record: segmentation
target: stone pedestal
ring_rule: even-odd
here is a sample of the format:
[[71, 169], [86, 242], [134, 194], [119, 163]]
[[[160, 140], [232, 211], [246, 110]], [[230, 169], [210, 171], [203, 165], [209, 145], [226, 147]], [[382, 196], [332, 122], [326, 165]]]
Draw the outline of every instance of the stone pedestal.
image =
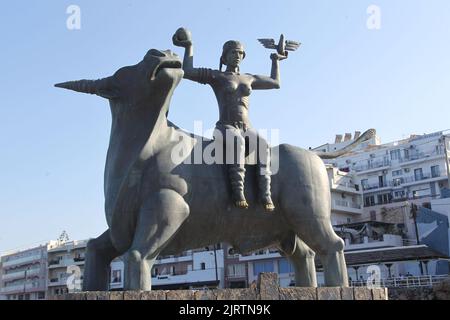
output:
[[118, 292], [85, 292], [61, 295], [50, 297], [51, 300], [192, 300], [254, 300], [356, 300], [388, 300], [388, 292], [386, 288], [374, 289], [363, 287], [348, 288], [336, 287], [303, 288], [299, 287], [280, 288], [278, 282], [278, 276], [274, 273], [263, 273], [259, 276], [257, 285], [246, 289], [193, 290], [154, 291], [148, 292], [134, 291]]

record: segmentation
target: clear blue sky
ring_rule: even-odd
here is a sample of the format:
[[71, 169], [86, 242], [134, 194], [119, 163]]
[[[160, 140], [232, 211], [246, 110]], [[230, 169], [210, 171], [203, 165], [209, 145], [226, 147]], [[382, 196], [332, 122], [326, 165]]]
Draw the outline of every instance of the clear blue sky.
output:
[[[450, 2], [446, 0], [415, 1], [411, 0], [283, 1], [205, 1], [108, 1], [104, 0], [44, 1], [18, 1], [2, 3], [0, 25], [0, 102], [0, 252], [55, 238], [65, 229], [73, 240], [99, 235], [106, 227], [103, 208], [103, 169], [109, 136], [110, 118], [108, 103], [100, 98], [52, 88], [54, 83], [85, 78], [97, 78], [110, 75], [120, 67], [137, 63], [150, 48], [171, 49], [182, 55], [182, 50], [171, 45], [171, 35], [182, 25], [192, 30], [195, 44], [195, 65], [217, 68], [222, 44], [228, 39], [239, 39], [246, 45], [247, 57], [242, 66], [241, 71], [257, 74], [268, 74], [270, 70], [269, 52], [255, 40], [261, 37], [278, 37], [281, 32], [291, 39], [301, 41], [304, 46], [281, 65], [282, 90], [253, 92], [249, 114], [256, 128], [280, 128], [282, 141], [307, 148], [331, 141], [336, 133], [352, 132], [375, 127], [384, 142], [400, 139], [411, 133], [432, 132], [450, 128]], [[212, 128], [219, 115], [212, 89], [184, 80], [175, 93], [170, 115], [171, 121], [191, 131], [195, 120], [203, 120], [206, 128]], [[81, 30], [71, 31], [66, 28], [66, 8], [74, 3], [81, 8]], [[371, 3], [381, 7], [381, 30], [369, 30], [366, 25], [368, 17], [366, 10]]]

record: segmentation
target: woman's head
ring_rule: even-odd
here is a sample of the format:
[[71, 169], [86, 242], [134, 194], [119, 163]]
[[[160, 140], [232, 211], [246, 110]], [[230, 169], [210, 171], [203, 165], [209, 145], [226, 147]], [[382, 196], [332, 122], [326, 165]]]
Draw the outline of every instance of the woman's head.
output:
[[239, 68], [239, 65], [241, 61], [245, 58], [246, 54], [243, 45], [239, 41], [231, 40], [229, 41], [228, 41], [224, 44], [223, 49], [222, 55], [220, 61], [220, 69], [222, 69], [222, 65], [225, 65], [229, 67]]

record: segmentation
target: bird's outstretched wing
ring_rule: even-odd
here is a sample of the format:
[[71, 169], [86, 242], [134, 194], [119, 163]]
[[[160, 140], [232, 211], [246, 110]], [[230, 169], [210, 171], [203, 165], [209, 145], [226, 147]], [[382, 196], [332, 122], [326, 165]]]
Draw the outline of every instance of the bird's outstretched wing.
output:
[[290, 51], [294, 51], [298, 49], [300, 47], [301, 43], [294, 41], [289, 40], [287, 41], [286, 42], [286, 50]]
[[258, 40], [265, 48], [270, 49], [277, 49], [277, 47], [274, 39], [258, 39]]

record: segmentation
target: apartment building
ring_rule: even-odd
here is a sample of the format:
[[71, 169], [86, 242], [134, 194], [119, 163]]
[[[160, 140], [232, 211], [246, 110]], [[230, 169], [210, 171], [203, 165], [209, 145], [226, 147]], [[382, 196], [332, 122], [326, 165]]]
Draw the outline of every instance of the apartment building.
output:
[[71, 241], [60, 243], [56, 243], [48, 247], [47, 256], [48, 254], [48, 286], [47, 291], [49, 295], [55, 295], [70, 292], [81, 291], [84, 269], [86, 245], [88, 241], [86, 239], [81, 241]]
[[[449, 187], [448, 160], [446, 145], [448, 146], [449, 137], [440, 132], [430, 134], [412, 135], [406, 139], [385, 144], [381, 144], [379, 138], [372, 139], [373, 144], [367, 144], [348, 154], [333, 160], [326, 161], [339, 169], [353, 174], [362, 186], [364, 198], [364, 215], [374, 220], [386, 209], [400, 207], [406, 203], [429, 206], [431, 200], [440, 198], [442, 190]], [[339, 150], [343, 145], [337, 138], [334, 145], [328, 145], [328, 149]], [[323, 150], [322, 146], [313, 150]], [[348, 140], [349, 144], [354, 140]]]
[[363, 195], [361, 186], [357, 178], [353, 174], [339, 170], [339, 169], [331, 165], [327, 165], [327, 171], [330, 184], [332, 217], [332, 224], [334, 225], [353, 222], [352, 221], [361, 219], [363, 212]]
[[[224, 288], [224, 251], [220, 245], [194, 250], [189, 250], [178, 255], [158, 257], [152, 269], [151, 275], [152, 279], [152, 288], [155, 290], [161, 290], [219, 288]], [[111, 265], [111, 277], [110, 290], [123, 290], [124, 266], [122, 258], [116, 258]]]
[[11, 300], [38, 300], [46, 298], [47, 278], [47, 248], [51, 243], [20, 251], [7, 253], [1, 257], [0, 284], [0, 293], [2, 299]]

